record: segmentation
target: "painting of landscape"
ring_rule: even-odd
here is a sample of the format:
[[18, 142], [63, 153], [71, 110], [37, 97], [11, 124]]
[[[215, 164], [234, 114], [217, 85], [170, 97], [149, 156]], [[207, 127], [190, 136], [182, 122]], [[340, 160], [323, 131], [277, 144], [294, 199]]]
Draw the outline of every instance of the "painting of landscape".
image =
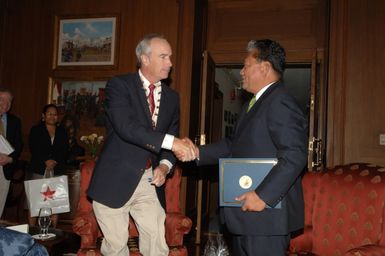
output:
[[116, 34], [116, 17], [108, 17], [106, 18], [69, 19], [61, 19], [59, 22], [58, 58], [58, 66], [70, 66], [93, 65], [113, 65], [114, 63]]

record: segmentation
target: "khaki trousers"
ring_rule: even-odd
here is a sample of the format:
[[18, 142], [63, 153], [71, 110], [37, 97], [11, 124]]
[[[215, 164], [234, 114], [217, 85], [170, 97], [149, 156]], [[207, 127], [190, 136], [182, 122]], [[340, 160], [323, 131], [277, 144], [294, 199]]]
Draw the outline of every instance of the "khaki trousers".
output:
[[8, 193], [9, 187], [10, 185], [10, 181], [5, 178], [2, 165], [1, 167], [0, 165], [0, 218], [2, 216]]
[[149, 181], [152, 176], [152, 168], [148, 168], [144, 173], [134, 193], [128, 202], [122, 208], [110, 208], [93, 200], [93, 207], [97, 221], [103, 233], [104, 237], [101, 247], [101, 253], [106, 256], [126, 256], [130, 254], [127, 246], [128, 238], [129, 215], [132, 215], [139, 232], [139, 248], [143, 256], [167, 256], [169, 251], [168, 247], [165, 240], [165, 214], [164, 210], [160, 204], [156, 194], [155, 188]]

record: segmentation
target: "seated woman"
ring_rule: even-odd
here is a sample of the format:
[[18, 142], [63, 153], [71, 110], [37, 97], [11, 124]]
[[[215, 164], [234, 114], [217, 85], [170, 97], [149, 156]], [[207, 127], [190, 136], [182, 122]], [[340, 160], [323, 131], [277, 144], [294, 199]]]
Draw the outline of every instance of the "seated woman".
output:
[[[42, 115], [42, 121], [31, 128], [29, 136], [29, 145], [31, 156], [29, 168], [33, 179], [40, 179], [44, 177], [46, 178], [65, 174], [66, 170], [66, 162], [69, 145], [68, 142], [68, 137], [66, 131], [62, 126], [58, 125], [58, 108], [53, 104], [48, 104], [43, 108]], [[53, 215], [52, 221], [55, 228], [57, 221], [57, 215]], [[36, 222], [36, 218], [30, 218], [29, 224], [34, 226]]]

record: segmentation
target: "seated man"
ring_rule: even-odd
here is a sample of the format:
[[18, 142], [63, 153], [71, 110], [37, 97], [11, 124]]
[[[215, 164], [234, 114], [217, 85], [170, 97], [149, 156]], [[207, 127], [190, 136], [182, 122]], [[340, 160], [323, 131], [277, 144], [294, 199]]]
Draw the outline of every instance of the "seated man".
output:
[[6, 228], [0, 227], [0, 255], [15, 256], [19, 255], [34, 256], [47, 256], [49, 255], [46, 249], [41, 245], [35, 242], [31, 235], [12, 230]]

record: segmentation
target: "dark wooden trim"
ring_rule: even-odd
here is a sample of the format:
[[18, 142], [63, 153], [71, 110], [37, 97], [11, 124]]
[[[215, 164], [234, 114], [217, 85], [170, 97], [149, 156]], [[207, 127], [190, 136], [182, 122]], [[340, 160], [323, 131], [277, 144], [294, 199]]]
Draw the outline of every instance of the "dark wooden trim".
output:
[[327, 142], [326, 149], [327, 158], [326, 166], [332, 166], [344, 163], [345, 133], [345, 115], [346, 85], [347, 35], [346, 23], [347, 21], [347, 0], [337, 0], [335, 1], [331, 1], [330, 12], [330, 41], [329, 66], [328, 93]]
[[[189, 137], [190, 115], [190, 107], [192, 80], [193, 47], [195, 15], [195, 1], [178, 1], [179, 7], [178, 28], [177, 35], [176, 62], [174, 66], [176, 67], [175, 82], [173, 85], [174, 89], [178, 91], [180, 96], [180, 137]], [[183, 176], [182, 181], [180, 199], [181, 212], [185, 213], [186, 207], [187, 178]]]

